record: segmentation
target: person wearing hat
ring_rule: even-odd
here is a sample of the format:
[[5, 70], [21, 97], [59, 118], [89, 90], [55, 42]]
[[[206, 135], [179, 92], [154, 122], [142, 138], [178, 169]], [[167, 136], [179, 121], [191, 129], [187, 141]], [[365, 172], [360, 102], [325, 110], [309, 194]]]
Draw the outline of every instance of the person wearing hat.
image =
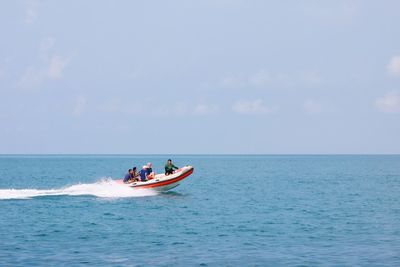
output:
[[154, 178], [155, 174], [152, 169], [152, 163], [148, 162], [150, 163], [147, 163], [147, 179], [149, 179], [149, 180]]
[[177, 167], [173, 164], [171, 159], [168, 159], [167, 164], [165, 166], [165, 175], [168, 175], [173, 174], [174, 170], [174, 169], [178, 169], [178, 167]]

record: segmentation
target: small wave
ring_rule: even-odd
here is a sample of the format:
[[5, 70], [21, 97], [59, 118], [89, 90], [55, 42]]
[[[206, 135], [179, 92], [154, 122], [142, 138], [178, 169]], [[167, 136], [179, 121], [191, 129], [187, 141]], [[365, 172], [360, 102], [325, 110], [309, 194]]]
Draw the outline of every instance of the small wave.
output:
[[0, 189], [0, 199], [27, 199], [35, 197], [48, 196], [75, 196], [90, 195], [103, 198], [115, 198], [138, 197], [150, 196], [157, 195], [157, 192], [150, 189], [133, 189], [124, 185], [116, 183], [113, 179], [103, 179], [95, 183], [87, 184], [77, 184], [70, 186], [58, 189]]

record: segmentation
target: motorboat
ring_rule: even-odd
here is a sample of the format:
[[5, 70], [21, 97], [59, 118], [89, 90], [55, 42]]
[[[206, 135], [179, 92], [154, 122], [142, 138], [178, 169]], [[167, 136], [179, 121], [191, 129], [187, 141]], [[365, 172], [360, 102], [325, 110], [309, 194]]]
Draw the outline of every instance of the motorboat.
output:
[[192, 174], [194, 170], [193, 166], [186, 166], [176, 170], [171, 174], [167, 175], [163, 174], [156, 174], [154, 178], [147, 181], [140, 181], [128, 183], [124, 183], [122, 179], [116, 181], [117, 183], [125, 185], [135, 189], [148, 188], [153, 189], [159, 191], [166, 191], [176, 187], [186, 178]]

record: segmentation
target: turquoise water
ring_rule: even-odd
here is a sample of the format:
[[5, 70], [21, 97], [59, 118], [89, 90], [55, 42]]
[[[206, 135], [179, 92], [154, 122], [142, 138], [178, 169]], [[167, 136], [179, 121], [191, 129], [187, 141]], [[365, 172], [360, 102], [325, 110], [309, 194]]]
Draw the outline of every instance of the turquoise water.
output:
[[147, 190], [143, 192], [128, 191], [115, 185], [112, 180], [123, 176], [126, 169], [134, 164], [140, 166], [149, 161], [153, 162], [156, 171], [161, 171], [167, 156], [5, 156], [0, 156], [0, 266], [146, 266], [150, 265], [175, 266], [400, 266], [400, 156], [181, 156], [172, 156], [177, 166], [189, 164], [195, 167], [195, 173], [171, 192], [158, 194]]

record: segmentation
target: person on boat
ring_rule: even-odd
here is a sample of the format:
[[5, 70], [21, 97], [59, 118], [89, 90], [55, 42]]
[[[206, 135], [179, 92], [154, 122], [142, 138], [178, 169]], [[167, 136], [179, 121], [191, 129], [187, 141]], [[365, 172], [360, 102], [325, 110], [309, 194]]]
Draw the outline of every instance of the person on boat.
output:
[[148, 162], [150, 163], [147, 163], [147, 177], [149, 180], [154, 178], [155, 176], [155, 174], [152, 169], [152, 163]]
[[131, 176], [131, 180], [132, 182], [139, 181], [139, 176], [141, 175], [137, 172], [137, 168], [135, 167], [133, 167]]
[[129, 183], [131, 179], [132, 175], [132, 169], [129, 169], [127, 174], [125, 176], [123, 180], [124, 183]]
[[148, 172], [147, 168], [148, 169], [147, 165], [144, 165], [142, 168], [141, 172], [140, 170], [140, 179], [143, 183], [143, 181], [147, 181], [148, 179]]
[[168, 175], [173, 174], [174, 170], [174, 169], [178, 169], [178, 167], [177, 167], [173, 164], [171, 159], [168, 159], [167, 164], [165, 166], [165, 175]]

